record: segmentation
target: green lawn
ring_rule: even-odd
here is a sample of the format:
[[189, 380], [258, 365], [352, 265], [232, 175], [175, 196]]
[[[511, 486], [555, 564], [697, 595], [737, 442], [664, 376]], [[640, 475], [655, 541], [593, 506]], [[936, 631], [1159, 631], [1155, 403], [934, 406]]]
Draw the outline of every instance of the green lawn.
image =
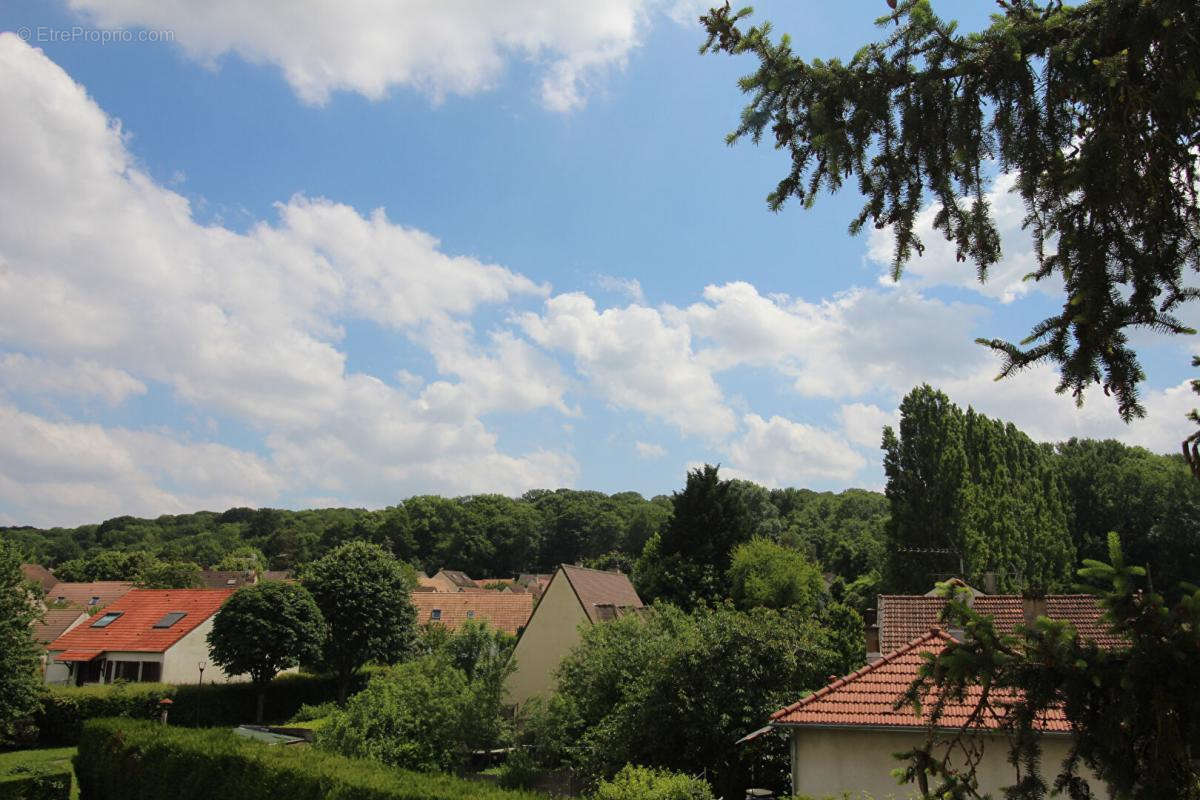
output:
[[[62, 764], [71, 768], [71, 758], [76, 754], [76, 748], [72, 747], [35, 750], [28, 750], [0, 753], [0, 775], [7, 773], [14, 767], [21, 766], [35, 767], [40, 766], [55, 766]], [[72, 785], [70, 797], [75, 800], [79, 797], [79, 789], [72, 772]]]

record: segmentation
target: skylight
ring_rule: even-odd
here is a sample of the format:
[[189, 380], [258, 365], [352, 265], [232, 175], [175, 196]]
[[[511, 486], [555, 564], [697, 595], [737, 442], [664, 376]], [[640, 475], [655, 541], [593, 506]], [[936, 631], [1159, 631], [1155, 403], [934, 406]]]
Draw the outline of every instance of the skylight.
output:
[[123, 612], [107, 612], [90, 626], [94, 628], [105, 628], [122, 615]]
[[171, 627], [184, 617], [186, 616], [186, 612], [170, 612], [152, 626], [154, 628], [163, 629]]
[[434, 608], [431, 613], [431, 619], [436, 620], [441, 620], [441, 609]]

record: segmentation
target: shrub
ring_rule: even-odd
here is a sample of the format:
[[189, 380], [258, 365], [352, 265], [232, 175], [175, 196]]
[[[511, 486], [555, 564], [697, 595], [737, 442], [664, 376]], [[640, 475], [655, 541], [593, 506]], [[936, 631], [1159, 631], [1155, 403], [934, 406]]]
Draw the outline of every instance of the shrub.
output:
[[[48, 687], [35, 718], [39, 731], [39, 742], [44, 746], [74, 745], [79, 742], [82, 723], [89, 719], [104, 717], [127, 717], [135, 719], [158, 719], [160, 699], [170, 697], [173, 701], [169, 716], [171, 725], [190, 726], [238, 725], [255, 719], [256, 691], [250, 683], [192, 685], [138, 684], [117, 684], [82, 687]], [[286, 721], [305, 706], [315, 706], [332, 701], [336, 694], [336, 684], [331, 677], [303, 674], [286, 674], [278, 677], [267, 686], [263, 718], [272, 721]], [[354, 689], [361, 689], [373, 671], [356, 676]]]
[[599, 782], [593, 800], [713, 800], [712, 789], [706, 781], [683, 774], [631, 765], [627, 765], [611, 779]]
[[287, 721], [290, 723], [307, 722], [325, 718], [331, 716], [340, 710], [335, 702], [331, 701], [314, 705], [305, 704], [300, 706], [299, 710]]
[[532, 755], [526, 749], [515, 749], [510, 753], [499, 771], [498, 782], [500, 786], [507, 789], [530, 788], [541, 775], [541, 771], [538, 767]]
[[72, 781], [69, 748], [50, 750], [20, 751], [0, 755], [0, 798], [7, 800], [69, 800]]
[[134, 797], [169, 797], [173, 800], [264, 800], [286, 796], [290, 800], [518, 800], [546, 800], [543, 796], [528, 792], [513, 792], [450, 776], [408, 772], [307, 748], [270, 746], [236, 737], [230, 731], [185, 729], [126, 719], [108, 719], [87, 721], [74, 766], [83, 795], [90, 800], [123, 800]]

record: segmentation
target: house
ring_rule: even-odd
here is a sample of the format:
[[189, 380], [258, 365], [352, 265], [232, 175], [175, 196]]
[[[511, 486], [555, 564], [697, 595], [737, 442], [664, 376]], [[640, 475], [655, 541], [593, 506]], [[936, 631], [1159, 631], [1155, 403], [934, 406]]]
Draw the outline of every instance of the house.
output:
[[200, 576], [204, 587], [210, 589], [236, 589], [246, 585], [252, 585], [258, 582], [258, 574], [253, 570], [202, 570]]
[[52, 573], [46, 568], [37, 564], [21, 564], [20, 569], [25, 580], [37, 584], [41, 589], [43, 593], [48, 592], [58, 581]]
[[581, 639], [581, 627], [598, 623], [629, 613], [639, 613], [646, 609], [628, 578], [620, 572], [610, 572], [563, 564], [552, 576], [513, 652], [514, 670], [505, 682], [509, 703], [522, 704], [532, 696], [549, 692], [553, 687], [553, 672], [563, 658]]
[[417, 612], [417, 624], [441, 624], [451, 631], [456, 630], [468, 620], [486, 621], [493, 627], [513, 635], [520, 635], [528, 622], [533, 609], [533, 598], [529, 593], [516, 594], [490, 591], [468, 592], [430, 592], [414, 591], [411, 596]]
[[46, 604], [60, 607], [75, 606], [91, 611], [117, 601], [134, 588], [133, 583], [121, 581], [97, 581], [93, 582], [58, 582], [48, 592], [45, 598]]
[[[1093, 641], [1102, 647], [1111, 647], [1120, 643], [1102, 622], [1103, 610], [1095, 596], [1078, 594], [1047, 595], [1040, 598], [1028, 598], [1017, 595], [986, 595], [967, 588], [971, 608], [982, 614], [991, 615], [999, 633], [1010, 634], [1019, 625], [1031, 622], [1039, 616], [1070, 622], [1082, 637]], [[875, 654], [896, 650], [941, 623], [940, 616], [947, 602], [945, 598], [936, 596], [892, 595], [878, 595], [876, 604], [877, 646], [874, 632], [868, 631], [868, 650]]]
[[46, 683], [63, 684], [109, 683], [118, 680], [173, 683], [195, 683], [200, 679], [199, 664], [205, 664], [205, 679], [217, 683], [247, 680], [247, 676], [229, 676], [209, 660], [209, 650], [206, 638], [212, 627], [212, 618], [234, 591], [230, 589], [135, 590], [127, 593], [47, 645]]
[[552, 577], [552, 574], [521, 573], [516, 580], [516, 585], [523, 586], [538, 598], [543, 594]]
[[[925, 741], [927, 732], [922, 719], [911, 706], [893, 707], [914, 679], [926, 653], [938, 653], [953, 639], [936, 627], [878, 659], [772, 715], [768, 727], [749, 735], [747, 739], [772, 729], [790, 736], [792, 769], [792, 793], [798, 796], [831, 797], [919, 797], [917, 787], [898, 785], [890, 772], [901, 764], [892, 754], [909, 750]], [[983, 750], [976, 773], [980, 792], [1001, 796], [1000, 788], [1016, 782], [1015, 770], [1008, 762], [1008, 741], [995, 718], [984, 718], [973, 734]], [[1071, 747], [1070, 725], [1060, 710], [1049, 714], [1040, 721], [1043, 775], [1054, 775]], [[969, 696], [966, 701], [947, 704], [944, 711], [945, 733], [952, 736], [967, 719], [975, 700]], [[1095, 791], [1104, 792], [1104, 785], [1082, 766], [1079, 771]]]
[[41, 614], [31, 625], [31, 629], [34, 640], [43, 648], [88, 618], [88, 614], [83, 608], [75, 606], [60, 608], [51, 608], [44, 610]]
[[462, 571], [441, 569], [433, 577], [426, 580], [423, 585], [433, 587], [434, 592], [454, 592], [479, 590], [480, 586]]

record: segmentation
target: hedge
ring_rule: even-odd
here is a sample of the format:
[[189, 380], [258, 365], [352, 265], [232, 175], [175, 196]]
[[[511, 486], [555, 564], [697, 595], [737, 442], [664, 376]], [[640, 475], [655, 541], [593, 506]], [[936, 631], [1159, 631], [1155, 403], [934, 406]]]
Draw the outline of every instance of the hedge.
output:
[[547, 800], [543, 794], [503, 790], [487, 784], [442, 774], [417, 773], [394, 769], [373, 761], [347, 758], [303, 746], [271, 746], [241, 738], [226, 730], [181, 728], [128, 719], [101, 719], [87, 721], [75, 761], [75, 770], [83, 796], [91, 800], [128, 800], [170, 797], [174, 800], [265, 800], [283, 797], [296, 800]]
[[[79, 743], [82, 723], [89, 719], [105, 717], [125, 717], [148, 720], [158, 719], [159, 701], [165, 697], [173, 700], [168, 717], [173, 726], [231, 726], [254, 721], [257, 694], [250, 683], [209, 684], [202, 686], [137, 683], [79, 687], [48, 687], [34, 721], [38, 731], [38, 741], [41, 746], [67, 746]], [[267, 688], [263, 719], [272, 722], [286, 721], [304, 705], [316, 705], [330, 701], [337, 695], [333, 677], [302, 674], [289, 674], [277, 677]], [[371, 673], [363, 670], [357, 677], [352, 691], [361, 690]]]
[[71, 797], [72, 777], [70, 760], [71, 748], [52, 750], [22, 751], [0, 754], [0, 800], [67, 800]]

